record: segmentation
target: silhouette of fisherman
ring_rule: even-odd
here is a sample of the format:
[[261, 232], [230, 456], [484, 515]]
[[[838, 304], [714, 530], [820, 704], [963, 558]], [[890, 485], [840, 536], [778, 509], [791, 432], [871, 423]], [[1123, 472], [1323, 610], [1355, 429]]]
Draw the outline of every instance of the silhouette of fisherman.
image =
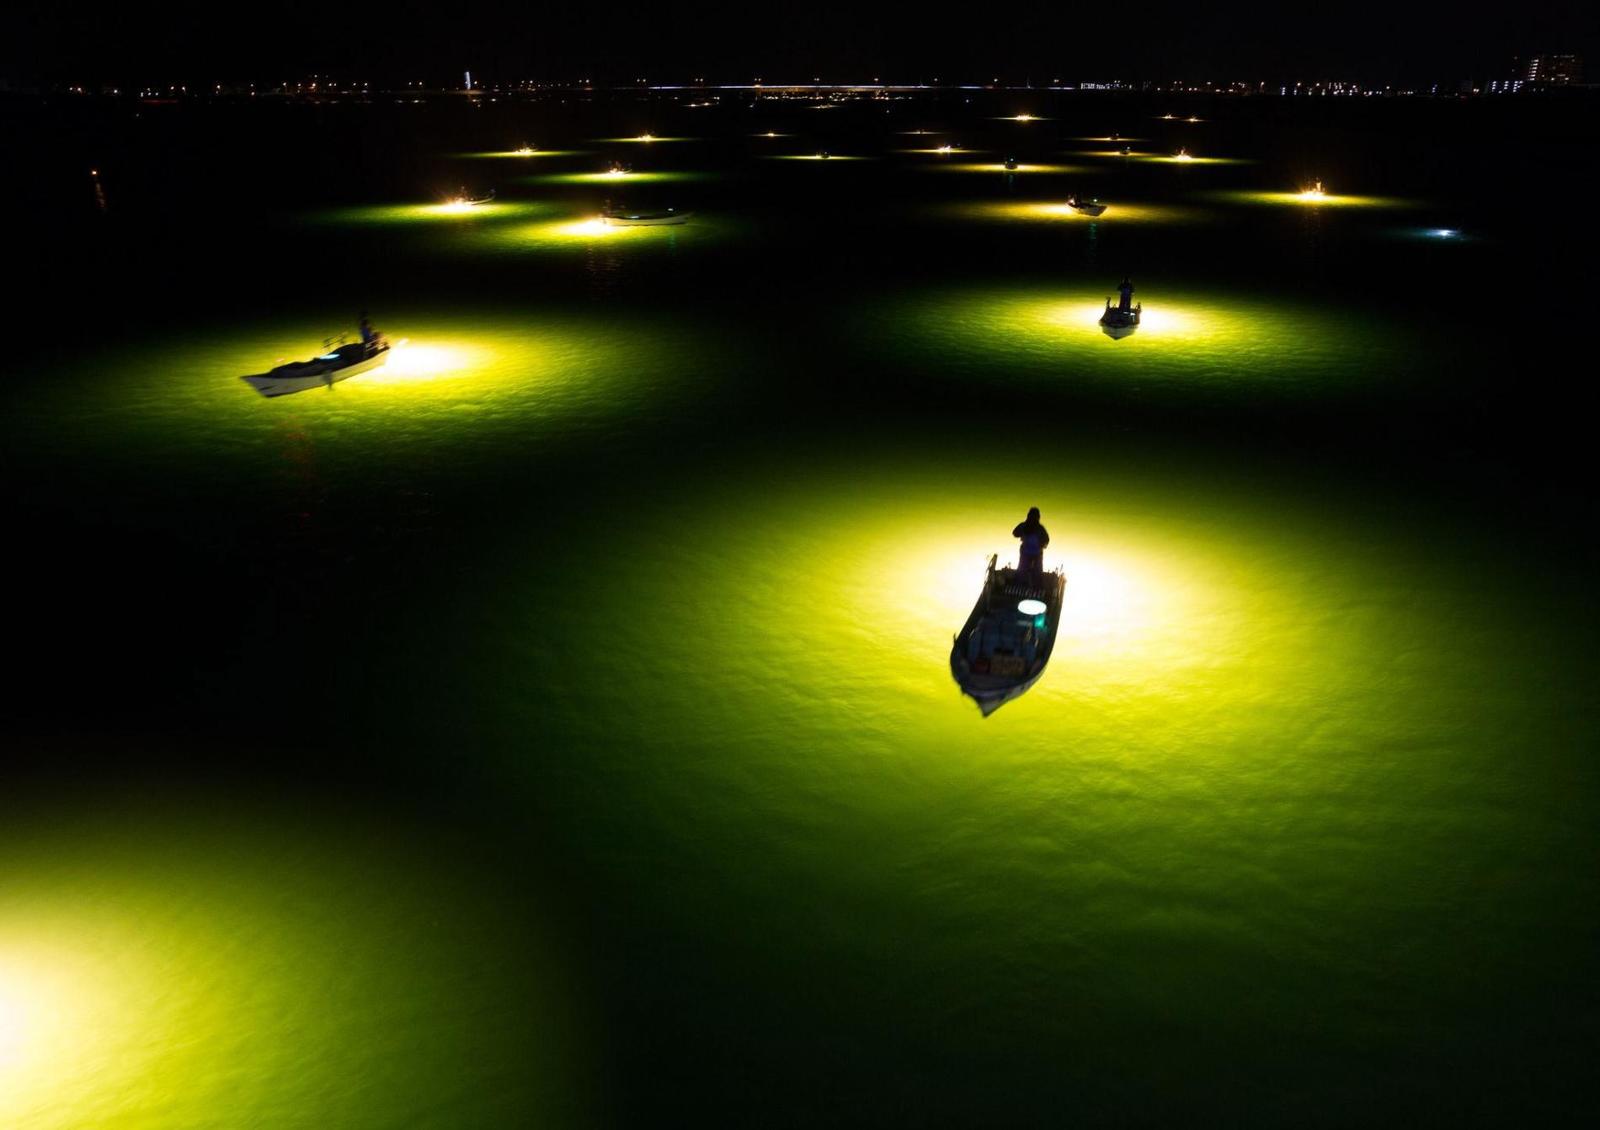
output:
[[1130, 312], [1133, 293], [1135, 289], [1129, 278], [1125, 277], [1118, 288], [1120, 298], [1118, 310], [1125, 312]]
[[1036, 586], [1043, 585], [1043, 550], [1048, 546], [1050, 539], [1047, 531], [1040, 521], [1040, 513], [1037, 507], [1029, 508], [1026, 519], [1014, 528], [1013, 536], [1022, 539], [1019, 554], [1018, 577], [1029, 584]]

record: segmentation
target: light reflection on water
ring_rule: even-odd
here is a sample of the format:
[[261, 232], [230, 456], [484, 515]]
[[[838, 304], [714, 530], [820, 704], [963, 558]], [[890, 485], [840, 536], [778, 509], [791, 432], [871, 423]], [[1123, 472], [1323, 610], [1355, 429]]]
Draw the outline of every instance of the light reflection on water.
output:
[[[414, 445], [442, 449], [512, 432], [577, 434], [627, 419], [653, 403], [659, 408], [704, 394], [706, 345], [694, 356], [684, 354], [674, 326], [639, 315], [624, 325], [603, 318], [476, 311], [453, 316], [399, 309], [373, 309], [373, 321], [397, 343], [386, 366], [332, 385], [274, 398], [262, 398], [238, 378], [319, 353], [321, 339], [335, 327], [302, 321], [216, 327], [206, 333], [118, 350], [114, 366], [99, 360], [37, 392], [39, 407], [75, 430], [88, 429], [105, 451], [211, 452], [217, 458], [243, 457], [255, 444], [276, 444], [276, 429], [285, 418], [299, 420], [324, 436], [397, 451]], [[650, 367], [636, 363], [641, 354], [658, 358]]]
[[929, 212], [935, 215], [959, 219], [1018, 223], [1119, 224], [1189, 224], [1209, 222], [1214, 219], [1203, 210], [1182, 205], [1120, 200], [1110, 198], [1100, 201], [1109, 207], [1098, 218], [1075, 211], [1060, 198], [1052, 200], [1013, 201], [1009, 200], [953, 202], [930, 206]]
[[[1532, 717], [1555, 705], [1484, 694], [1510, 666], [1545, 663], [1523, 617], [1490, 594], [1512, 592], [1514, 571], [1454, 565], [1431, 529], [1408, 533], [1369, 511], [1299, 506], [1291, 492], [1208, 478], [1145, 477], [1105, 458], [1028, 444], [1028, 420], [1017, 420], [1017, 449], [952, 450], [898, 461], [853, 457], [813, 460], [804, 476], [741, 466], [737, 478], [630, 511], [628, 552], [566, 593], [560, 611], [540, 584], [511, 573], [485, 600], [509, 620], [472, 679], [487, 680], [512, 732], [537, 724], [577, 735], [585, 770], [611, 783], [598, 808], [628, 815], [641, 852], [666, 850], [740, 908], [742, 938], [774, 960], [802, 961], [791, 892], [811, 891], [809, 904], [853, 908], [830, 926], [833, 948], [853, 952], [896, 928], [917, 937], [920, 968], [962, 967], [962, 978], [911, 1009], [921, 1023], [946, 1024], [1020, 994], [1033, 1002], [1009, 1021], [1076, 1047], [1085, 1032], [1053, 1007], [1116, 1008], [1152, 1020], [1174, 1009], [1195, 1019], [1236, 1007], [1234, 974], [1193, 981], [1195, 967], [1261, 974], [1273, 987], [1251, 1010], [1265, 1041], [1295, 1032], [1306, 1003], [1374, 990], [1373, 963], [1398, 962], [1409, 989], [1464, 1007], [1447, 938], [1418, 939], [1413, 928], [1440, 906], [1477, 898], [1467, 885], [1447, 881], [1423, 908], [1396, 894], [1474, 865], [1538, 868], [1524, 838], [1551, 792], [1488, 827], [1480, 818], [1522, 774], [1502, 753]], [[1053, 537], [1046, 563], [1066, 565], [1068, 594], [1056, 653], [1041, 683], [986, 721], [959, 693], [946, 669], [949, 644], [977, 594], [987, 553], [1011, 554], [1009, 527], [1037, 504]], [[1501, 886], [1487, 944], [1515, 947], [1529, 896]], [[1404, 1045], [1408, 1030], [1375, 1026], [1372, 1047]], [[605, 638], [604, 678], [584, 641], [597, 629]], [[613, 867], [643, 868], [643, 859], [615, 844]], [[640, 882], [635, 895], [646, 904], [675, 897]], [[1041, 950], [1073, 957], [1038, 970]], [[1451, 805], [1418, 803], [1444, 789]], [[518, 707], [538, 687], [540, 706]], [[697, 898], [675, 913], [703, 913]]]
[[572, 1101], [572, 1042], [558, 974], [525, 923], [531, 920], [461, 868], [440, 868], [439, 853], [404, 849], [405, 829], [385, 827], [374, 851], [373, 829], [249, 817], [228, 822], [166, 804], [131, 814], [112, 806], [54, 816], [48, 829], [10, 824], [0, 834], [8, 876], [0, 888], [0, 1124], [20, 1130], [98, 1130], [133, 1126], [318, 1124], [378, 1128], [410, 1121], [420, 1109], [449, 1109], [455, 1124], [510, 1125], [550, 1117]]
[[862, 332], [883, 340], [886, 324], [897, 326], [893, 350], [899, 356], [922, 354], [927, 372], [961, 379], [972, 365], [982, 365], [995, 385], [1130, 386], [1133, 382], [1180, 396], [1271, 393], [1336, 397], [1406, 376], [1391, 360], [1407, 352], [1410, 328], [1328, 306], [1310, 306], [1246, 295], [1218, 295], [1165, 287], [1159, 279], [1134, 279], [1144, 311], [1140, 329], [1120, 341], [1107, 338], [1098, 323], [1108, 297], [1115, 300], [1114, 279], [1107, 278], [1105, 290], [1085, 292], [1080, 282], [1064, 282], [1059, 288], [1013, 285], [933, 290], [863, 312]]

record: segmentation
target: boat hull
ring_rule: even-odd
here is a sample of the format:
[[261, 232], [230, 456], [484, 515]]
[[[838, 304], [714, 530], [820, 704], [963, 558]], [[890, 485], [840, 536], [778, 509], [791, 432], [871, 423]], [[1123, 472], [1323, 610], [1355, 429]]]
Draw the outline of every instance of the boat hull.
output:
[[608, 214], [603, 217], [605, 224], [613, 226], [654, 226], [677, 225], [685, 223], [693, 214], [692, 212], [673, 212], [664, 213]]
[[[962, 630], [954, 638], [950, 659], [951, 674], [964, 694], [973, 699], [985, 718], [1027, 692], [1040, 679], [1050, 658], [1059, 624], [1066, 578], [1059, 572], [1046, 574], [1037, 585], [1020, 580], [1014, 568], [997, 568], [992, 557], [984, 590]], [[1022, 614], [1016, 605], [1022, 600], [1038, 600], [1046, 610], [1037, 616]]]
[[390, 348], [386, 346], [373, 355], [343, 366], [331, 363], [325, 367], [299, 365], [282, 367], [263, 374], [246, 375], [241, 378], [264, 397], [273, 397], [295, 393], [319, 387], [331, 388], [333, 384], [382, 367], [388, 359]]
[[1142, 305], [1129, 310], [1123, 310], [1119, 308], [1108, 307], [1099, 322], [1104, 333], [1116, 341], [1129, 336], [1138, 329], [1142, 315]]

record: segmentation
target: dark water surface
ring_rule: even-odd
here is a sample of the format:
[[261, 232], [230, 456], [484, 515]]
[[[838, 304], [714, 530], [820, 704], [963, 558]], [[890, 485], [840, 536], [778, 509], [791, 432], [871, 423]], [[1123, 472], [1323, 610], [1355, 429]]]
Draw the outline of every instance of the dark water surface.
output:
[[[638, 105], [6, 107], [21, 175], [7, 187], [15, 252], [3, 438], [10, 489], [7, 780], [0, 806], [0, 1124], [17, 1127], [807, 1125], [1532, 1124], [1592, 1116], [1600, 891], [1586, 325], [1595, 224], [1579, 171], [1594, 119], [1569, 105], [1035, 102], [992, 100], [708, 110]], [[1062, 637], [1041, 683], [986, 721], [949, 681], [947, 643], [1026, 506], [1040, 505], [1068, 580]], [[313, 351], [363, 309], [404, 345], [384, 371], [269, 402], [236, 378]], [[684, 227], [608, 231], [593, 221], [604, 198], [696, 208]], [[1148, 308], [1139, 333], [1113, 343], [1094, 318], [1125, 272]], [[458, 186], [498, 189], [495, 204], [458, 214], [438, 205]], [[1060, 209], [1072, 189], [1112, 202], [1098, 222]]]

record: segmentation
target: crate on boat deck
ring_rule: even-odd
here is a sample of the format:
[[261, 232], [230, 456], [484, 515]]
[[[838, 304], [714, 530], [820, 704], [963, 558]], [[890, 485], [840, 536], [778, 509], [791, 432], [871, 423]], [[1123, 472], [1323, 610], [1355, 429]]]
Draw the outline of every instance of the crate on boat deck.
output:
[[996, 654], [990, 656], [990, 670], [992, 674], [1000, 676], [1020, 676], [1024, 674], [1027, 667], [1027, 662], [1023, 656], [1017, 656]]

